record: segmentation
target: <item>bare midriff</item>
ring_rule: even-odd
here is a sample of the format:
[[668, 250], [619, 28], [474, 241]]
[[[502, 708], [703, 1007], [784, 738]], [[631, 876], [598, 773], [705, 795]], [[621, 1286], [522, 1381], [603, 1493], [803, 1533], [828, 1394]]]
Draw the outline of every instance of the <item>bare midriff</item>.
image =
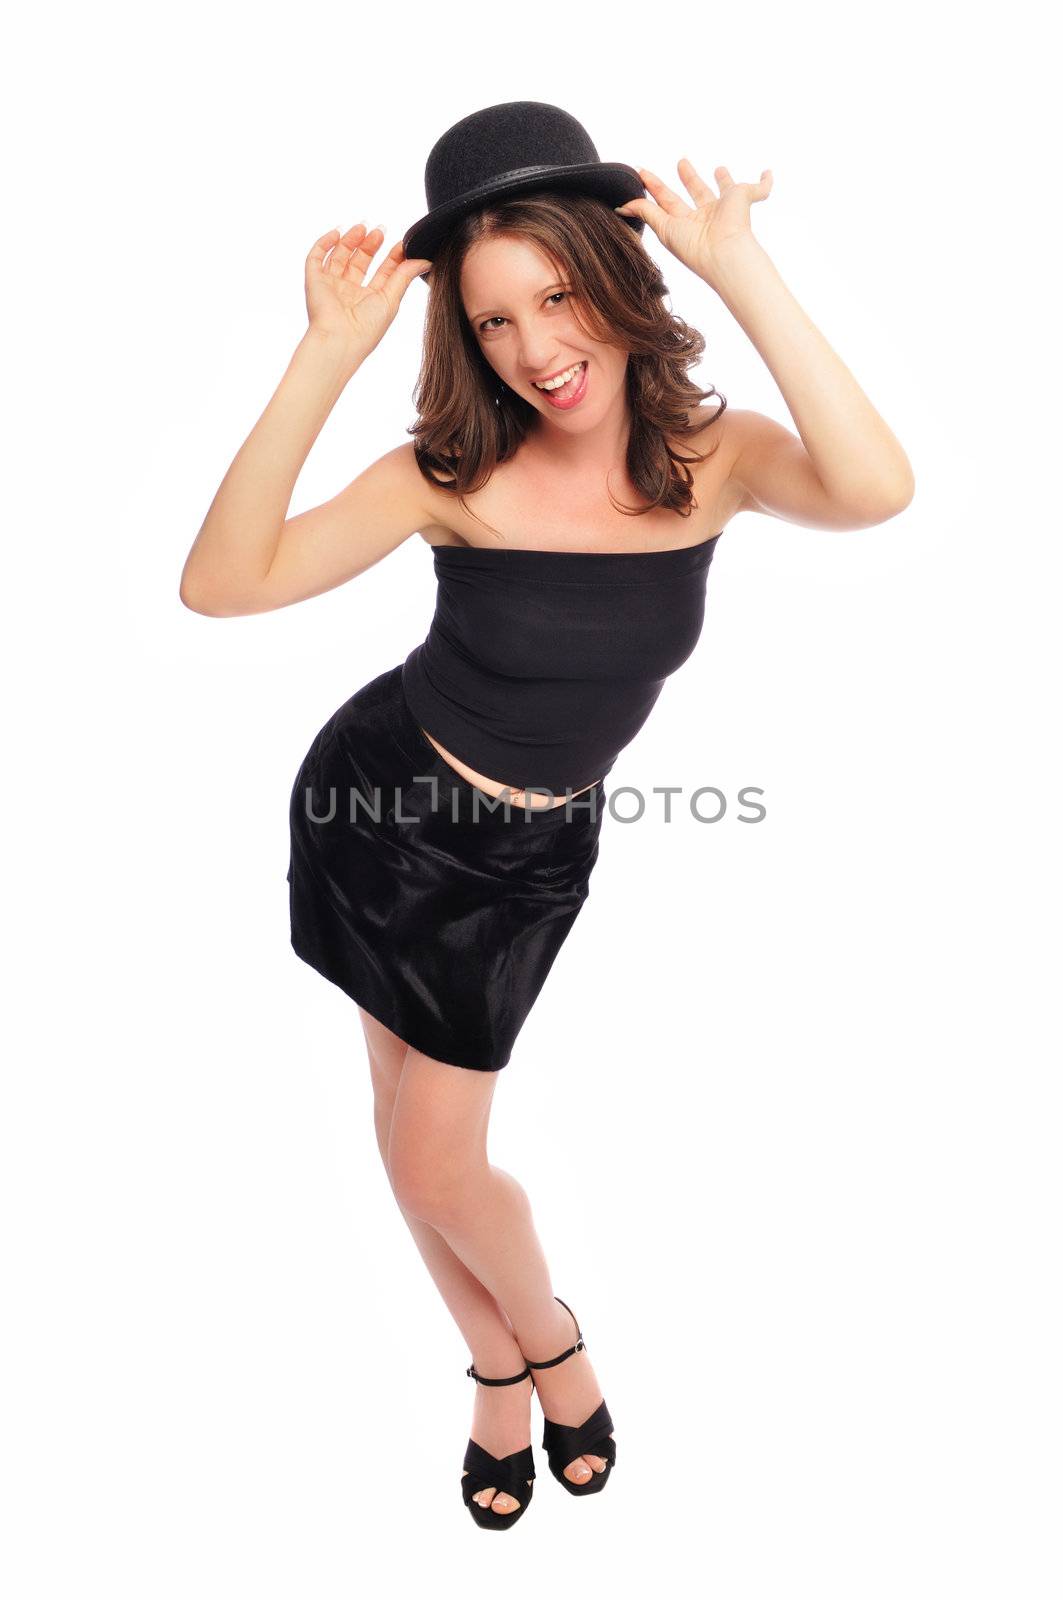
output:
[[[508, 792], [511, 803], [535, 809], [565, 804], [568, 797], [565, 793], [555, 797], [534, 792], [528, 794], [524, 789], [515, 789], [503, 782], [488, 778], [468, 767], [448, 751], [422, 727], [421, 732], [447, 763], [466, 780], [496, 797]], [[573, 796], [587, 792], [599, 779], [573, 792]]]

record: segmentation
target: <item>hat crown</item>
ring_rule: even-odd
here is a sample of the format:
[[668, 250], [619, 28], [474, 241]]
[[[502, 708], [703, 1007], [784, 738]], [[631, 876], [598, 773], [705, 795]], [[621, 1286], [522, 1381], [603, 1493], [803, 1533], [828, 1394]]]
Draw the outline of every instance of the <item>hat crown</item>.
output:
[[448, 129], [430, 150], [425, 169], [425, 193], [430, 212], [511, 173], [533, 174], [538, 165], [546, 171], [600, 161], [595, 145], [579, 120], [561, 108], [543, 102], [519, 101], [492, 106], [470, 114]]
[[[450, 231], [466, 216], [482, 207], [541, 190], [591, 196], [613, 208], [646, 195], [639, 172], [625, 163], [602, 163], [592, 139], [578, 119], [561, 108], [538, 100], [500, 103], [471, 113], [452, 126], [432, 145], [425, 168], [425, 192], [429, 212], [406, 230], [402, 241], [406, 256], [431, 260]], [[626, 213], [620, 219], [639, 235], [645, 226], [642, 217]]]

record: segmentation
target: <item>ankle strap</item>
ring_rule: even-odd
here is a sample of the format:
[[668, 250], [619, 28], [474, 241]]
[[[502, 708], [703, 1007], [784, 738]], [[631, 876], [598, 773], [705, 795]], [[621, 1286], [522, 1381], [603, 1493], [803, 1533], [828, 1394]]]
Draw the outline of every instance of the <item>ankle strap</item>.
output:
[[551, 1359], [538, 1362], [525, 1359], [529, 1368], [539, 1369], [548, 1368], [558, 1364], [585, 1347], [578, 1321], [568, 1305], [555, 1294], [554, 1298], [568, 1311], [576, 1325], [577, 1331], [577, 1341], [573, 1346]]
[[476, 1381], [484, 1385], [495, 1386], [511, 1384], [517, 1382], [530, 1375], [527, 1365], [520, 1373], [511, 1377], [493, 1378], [487, 1378], [480, 1375], [475, 1369], [475, 1365], [470, 1365], [466, 1370], [466, 1375], [473, 1377]]

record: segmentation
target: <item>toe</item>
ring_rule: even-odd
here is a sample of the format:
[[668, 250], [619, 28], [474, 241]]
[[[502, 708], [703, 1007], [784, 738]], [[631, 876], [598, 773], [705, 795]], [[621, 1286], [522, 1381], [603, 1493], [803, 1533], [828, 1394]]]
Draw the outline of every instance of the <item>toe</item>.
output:
[[[489, 1487], [474, 1494], [472, 1498], [479, 1505], [484, 1508], [490, 1508], [498, 1514], [511, 1514], [519, 1508], [520, 1502], [504, 1492], [497, 1492], [495, 1488]], [[462, 1476], [468, 1475], [463, 1471]]]
[[581, 1456], [577, 1458], [564, 1469], [566, 1476], [573, 1482], [579, 1484], [587, 1481], [592, 1476], [592, 1469], [585, 1458]]
[[[485, 1508], [491, 1505], [496, 1495], [496, 1490], [492, 1487], [480, 1491], [474, 1494], [472, 1498], [475, 1502]], [[462, 1471], [462, 1477], [468, 1475], [466, 1471]], [[501, 1506], [495, 1508], [501, 1510]]]
[[[510, 1514], [520, 1508], [521, 1502], [503, 1492], [495, 1497], [492, 1506], [496, 1512]], [[532, 1480], [526, 1480], [530, 1489]]]
[[[608, 1464], [606, 1458], [591, 1454], [586, 1454], [575, 1461], [574, 1466], [585, 1465], [591, 1472], [600, 1473], [605, 1471]], [[584, 1472], [582, 1481], [586, 1481], [588, 1474]], [[609, 1438], [616, 1437], [610, 1433]]]

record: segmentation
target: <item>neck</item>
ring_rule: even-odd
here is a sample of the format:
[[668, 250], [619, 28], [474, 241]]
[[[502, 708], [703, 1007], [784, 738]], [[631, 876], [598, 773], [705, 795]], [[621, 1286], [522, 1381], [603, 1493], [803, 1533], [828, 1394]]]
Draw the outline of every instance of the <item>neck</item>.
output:
[[558, 424], [551, 417], [540, 415], [526, 436], [524, 446], [536, 463], [572, 478], [593, 478], [599, 480], [625, 463], [630, 432], [630, 418], [625, 391], [621, 389], [603, 418], [590, 429], [580, 432]]

